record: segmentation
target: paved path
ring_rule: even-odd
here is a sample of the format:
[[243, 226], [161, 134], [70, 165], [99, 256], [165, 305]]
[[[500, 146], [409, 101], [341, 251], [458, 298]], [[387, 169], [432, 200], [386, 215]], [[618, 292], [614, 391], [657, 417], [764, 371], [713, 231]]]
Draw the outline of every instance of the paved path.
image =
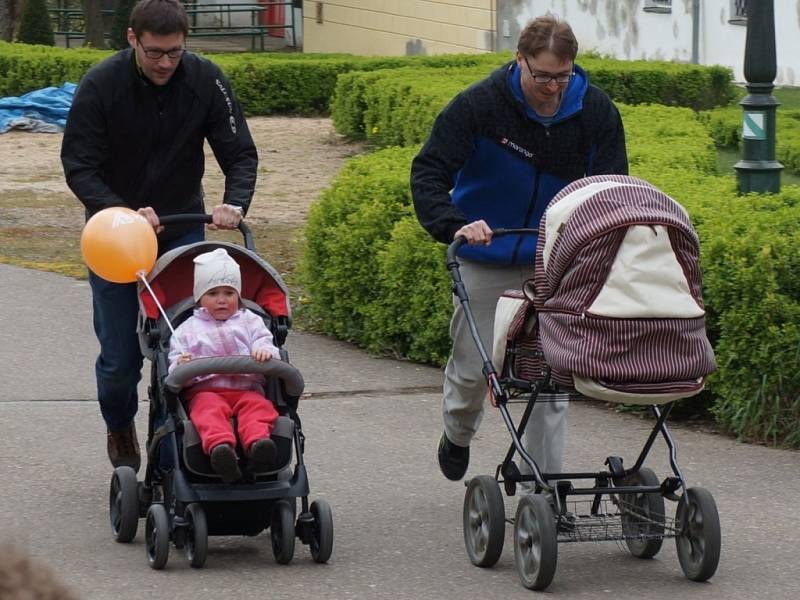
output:
[[[517, 581], [509, 528], [503, 554], [495, 569], [478, 569], [470, 565], [464, 550], [461, 523], [464, 484], [447, 482], [438, 472], [434, 448], [440, 432], [438, 370], [409, 363], [371, 357], [351, 346], [320, 336], [292, 332], [288, 345], [293, 361], [306, 377], [308, 396], [301, 402], [312, 498], [325, 497], [334, 508], [335, 552], [328, 565], [314, 565], [306, 547], [299, 545], [292, 565], [279, 567], [273, 560], [268, 534], [250, 538], [210, 538], [208, 562], [203, 570], [192, 570], [180, 552], [172, 548], [166, 570], [156, 573], [147, 567], [143, 546], [143, 520], [133, 544], [116, 544], [110, 536], [107, 513], [109, 467], [105, 456], [104, 429], [94, 400], [92, 366], [97, 347], [90, 326], [91, 306], [88, 284], [55, 275], [0, 265], [0, 366], [0, 541], [12, 540], [46, 562], [85, 599], [218, 598], [398, 599], [531, 598]], [[613, 543], [560, 545], [557, 575], [548, 591], [555, 597], [582, 599], [605, 597], [629, 599], [794, 599], [800, 597], [800, 527], [793, 516], [800, 497], [800, 453], [741, 444], [728, 438], [675, 427], [680, 462], [691, 485], [709, 487], [718, 503], [723, 529], [722, 561], [715, 577], [705, 585], [688, 582], [681, 573], [672, 540], [653, 561], [636, 560]], [[649, 429], [647, 422], [586, 403], [571, 406], [566, 464], [577, 469], [599, 469], [606, 454], [635, 458]], [[489, 414], [474, 445], [470, 474], [492, 473], [509, 440], [498, 414]], [[648, 463], [661, 477], [667, 474], [666, 448], [658, 443]], [[515, 500], [507, 498], [507, 515], [513, 515]], [[145, 430], [145, 410], [140, 410], [140, 431]]]

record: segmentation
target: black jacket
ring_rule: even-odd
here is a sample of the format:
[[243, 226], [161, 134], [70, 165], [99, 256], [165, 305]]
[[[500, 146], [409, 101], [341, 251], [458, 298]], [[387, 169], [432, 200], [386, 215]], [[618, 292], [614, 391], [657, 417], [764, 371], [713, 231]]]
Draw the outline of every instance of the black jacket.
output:
[[[589, 83], [588, 76], [578, 65], [555, 117], [545, 123], [527, 109], [519, 83], [519, 70], [513, 62], [494, 71], [490, 76], [457, 95], [436, 119], [430, 136], [412, 163], [411, 186], [416, 214], [423, 227], [438, 241], [449, 243], [458, 229], [469, 222], [483, 218], [491, 228], [538, 228], [540, 219], [548, 203], [565, 185], [584, 176], [602, 174], [627, 174], [628, 168], [623, 127], [618, 110], [603, 91]], [[459, 256], [477, 261], [504, 264], [533, 264], [537, 236], [500, 237], [489, 245], [462, 246]]]
[[[241, 207], [246, 212], [253, 195], [257, 171], [258, 155], [240, 106], [219, 67], [208, 60], [186, 52], [173, 76], [165, 86], [155, 86], [138, 72], [132, 49], [126, 49], [106, 59], [91, 69], [80, 82], [68, 117], [61, 150], [61, 158], [69, 187], [86, 207], [88, 216], [108, 206], [123, 205], [136, 209], [151, 205], [158, 215], [205, 212], [201, 182], [204, 171], [204, 139], [208, 140], [226, 179], [223, 202]], [[170, 239], [180, 236], [187, 227], [167, 227], [160, 237]]]

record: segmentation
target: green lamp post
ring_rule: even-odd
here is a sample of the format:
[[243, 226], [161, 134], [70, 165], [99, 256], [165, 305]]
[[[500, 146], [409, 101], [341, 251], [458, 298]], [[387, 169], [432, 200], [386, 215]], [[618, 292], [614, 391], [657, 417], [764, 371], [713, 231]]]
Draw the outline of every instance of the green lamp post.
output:
[[746, 0], [747, 25], [744, 64], [744, 72], [748, 94], [739, 103], [743, 109], [742, 141], [743, 145], [742, 159], [735, 164], [739, 193], [764, 192], [776, 193], [780, 191], [780, 175], [783, 165], [775, 160], [775, 134], [776, 110], [779, 103], [772, 94], [777, 67], [776, 62], [774, 13], [773, 0]]

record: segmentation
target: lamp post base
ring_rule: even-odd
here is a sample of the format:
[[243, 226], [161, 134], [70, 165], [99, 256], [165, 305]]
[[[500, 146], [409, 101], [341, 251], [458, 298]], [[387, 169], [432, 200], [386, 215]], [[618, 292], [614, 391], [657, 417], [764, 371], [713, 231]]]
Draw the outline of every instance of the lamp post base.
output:
[[778, 193], [780, 190], [780, 174], [784, 167], [781, 163], [773, 160], [740, 160], [734, 166], [737, 172], [737, 177], [738, 189], [740, 193], [747, 193], [751, 192], [762, 193]]

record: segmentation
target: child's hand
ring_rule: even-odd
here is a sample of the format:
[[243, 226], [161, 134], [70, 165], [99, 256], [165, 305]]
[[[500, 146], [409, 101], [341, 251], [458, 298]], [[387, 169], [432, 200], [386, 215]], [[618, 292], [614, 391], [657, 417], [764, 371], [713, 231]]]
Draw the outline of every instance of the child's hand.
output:
[[192, 360], [192, 356], [189, 352], [184, 352], [177, 358], [176, 362], [179, 366], [186, 363]]
[[259, 362], [265, 362], [269, 361], [272, 357], [271, 352], [263, 349], [257, 349], [252, 352], [252, 358]]

